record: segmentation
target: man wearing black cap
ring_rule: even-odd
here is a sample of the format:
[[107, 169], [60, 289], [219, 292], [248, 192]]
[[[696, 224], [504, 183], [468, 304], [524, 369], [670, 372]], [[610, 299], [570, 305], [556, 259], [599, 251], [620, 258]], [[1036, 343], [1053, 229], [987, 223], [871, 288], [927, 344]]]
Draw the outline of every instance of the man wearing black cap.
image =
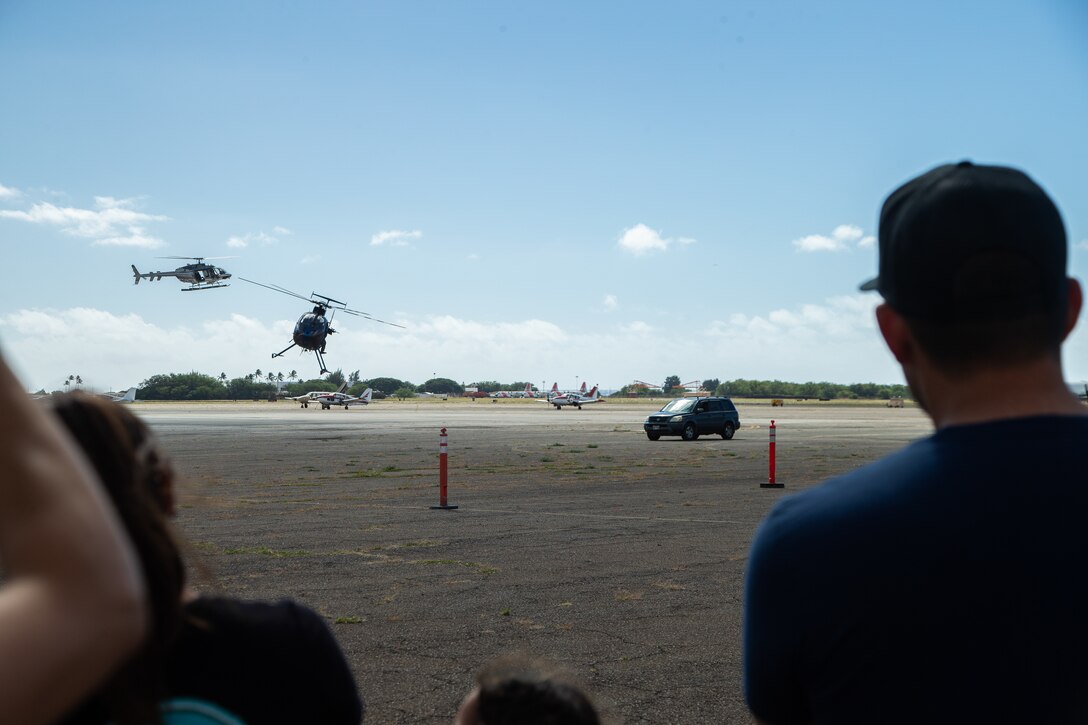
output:
[[1065, 386], [1059, 347], [1074, 326], [1082, 304], [1081, 285], [1066, 276], [1067, 241], [1060, 214], [1043, 189], [1017, 169], [962, 163], [935, 168], [892, 192], [882, 208], [879, 231], [879, 276], [861, 288], [879, 290], [885, 301], [875, 311], [881, 334], [900, 365], [915, 397], [935, 423], [936, 433], [883, 460], [778, 502], [757, 533], [750, 556], [745, 592], [744, 685], [747, 702], [760, 723], [1088, 722], [1088, 470], [1082, 453], [1088, 442], [1088, 411]]

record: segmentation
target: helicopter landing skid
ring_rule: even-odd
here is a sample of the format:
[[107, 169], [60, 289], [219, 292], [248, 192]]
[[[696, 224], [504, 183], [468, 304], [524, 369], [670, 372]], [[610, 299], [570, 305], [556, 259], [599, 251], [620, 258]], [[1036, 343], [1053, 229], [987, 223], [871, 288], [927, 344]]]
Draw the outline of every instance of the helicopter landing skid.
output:
[[182, 291], [196, 291], [212, 289], [218, 288], [229, 287], [229, 284], [213, 284], [215, 285], [210, 285], [192, 286], [188, 288], [182, 288], [181, 292]]
[[[321, 350], [313, 350], [319, 363], [321, 370], [320, 369], [321, 374], [325, 374], [329, 373], [328, 369], [325, 366]], [[272, 354], [272, 358], [282, 357], [287, 351], [297, 346], [294, 342], [292, 345], [277, 353]]]
[[273, 358], [282, 357], [284, 353], [296, 346], [293, 342], [292, 344], [283, 350], [277, 353], [273, 353], [271, 357]]

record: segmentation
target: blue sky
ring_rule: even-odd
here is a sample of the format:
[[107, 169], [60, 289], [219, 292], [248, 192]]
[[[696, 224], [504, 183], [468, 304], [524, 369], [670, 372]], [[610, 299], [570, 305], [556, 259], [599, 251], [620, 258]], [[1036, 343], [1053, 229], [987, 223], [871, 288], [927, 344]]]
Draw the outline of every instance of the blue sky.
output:
[[[525, 380], [571, 388], [583, 379], [610, 389], [637, 380], [722, 378], [902, 382], [901, 374], [879, 340], [871, 315], [879, 297], [856, 290], [876, 270], [875, 225], [881, 200], [900, 182], [938, 163], [964, 158], [1023, 167], [1046, 187], [1062, 209], [1070, 239], [1070, 274], [1088, 279], [1088, 8], [1075, 0], [883, 3], [866, 2], [558, 3], [12, 2], [0, 7], [0, 241], [9, 265], [0, 298], [0, 346], [29, 388], [57, 389], [71, 373], [99, 388], [121, 389], [162, 371], [241, 375], [257, 369], [317, 375], [309, 353], [273, 360], [306, 304], [236, 280], [230, 288], [183, 294], [175, 280], [133, 286], [130, 269], [173, 269], [161, 256], [234, 256], [219, 263], [237, 276], [328, 295], [408, 329], [337, 318], [326, 363], [370, 377]], [[1065, 350], [1067, 379], [1088, 381], [1088, 333], [1082, 320]]]

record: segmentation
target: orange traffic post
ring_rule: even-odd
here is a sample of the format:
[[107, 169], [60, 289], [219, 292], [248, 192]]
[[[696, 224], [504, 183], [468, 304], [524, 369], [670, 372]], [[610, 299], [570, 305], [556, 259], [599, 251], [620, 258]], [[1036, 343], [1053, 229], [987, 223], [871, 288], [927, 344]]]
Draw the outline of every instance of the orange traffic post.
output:
[[784, 488], [784, 484], [780, 483], [776, 483], [776, 428], [775, 421], [771, 420], [769, 428], [769, 478], [768, 483], [759, 484], [761, 488]]
[[458, 508], [458, 506], [448, 504], [447, 497], [448, 461], [448, 444], [447, 429], [443, 427], [440, 431], [439, 452], [439, 482], [440, 500], [439, 505], [429, 507], [432, 509], [453, 510]]

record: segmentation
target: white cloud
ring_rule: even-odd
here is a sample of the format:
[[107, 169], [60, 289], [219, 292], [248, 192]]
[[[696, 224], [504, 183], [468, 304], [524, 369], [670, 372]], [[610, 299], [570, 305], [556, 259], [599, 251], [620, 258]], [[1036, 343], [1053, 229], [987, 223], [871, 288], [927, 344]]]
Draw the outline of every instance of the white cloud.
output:
[[620, 326], [620, 331], [623, 333], [640, 337], [644, 337], [653, 333], [653, 327], [642, 321], [634, 321]]
[[809, 235], [795, 240], [794, 239], [793, 244], [798, 251], [805, 252], [817, 252], [830, 251], [834, 252], [843, 251], [848, 247], [840, 240], [821, 235]]
[[861, 239], [863, 235], [863, 230], [855, 225], [845, 224], [836, 227], [832, 233], [833, 237], [844, 242], [856, 241]]
[[875, 236], [866, 236], [860, 227], [850, 224], [843, 224], [835, 227], [830, 236], [815, 234], [806, 236], [796, 239], [792, 243], [799, 252], [840, 252], [849, 250], [852, 245], [862, 248], [872, 247], [875, 243]]
[[1076, 246], [1077, 249], [1088, 250], [1088, 238], [1080, 241]]
[[407, 246], [411, 240], [419, 240], [422, 236], [422, 230], [405, 231], [401, 230], [388, 230], [378, 232], [372, 236], [370, 244], [376, 246], [387, 244], [391, 246]]
[[140, 227], [130, 227], [128, 236], [114, 237], [94, 240], [91, 246], [116, 246], [155, 249], [167, 245], [162, 239], [148, 235], [144, 229]]
[[13, 199], [21, 197], [22, 193], [18, 189], [4, 186], [3, 184], [0, 184], [0, 199]]
[[30, 223], [56, 226], [64, 233], [72, 236], [95, 239], [97, 245], [113, 245], [124, 239], [134, 240], [143, 238], [144, 242], [140, 244], [130, 243], [130, 246], [147, 246], [147, 240], [154, 239], [146, 235], [145, 224], [152, 222], [170, 220], [167, 216], [149, 214], [135, 210], [136, 199], [118, 199], [113, 197], [95, 196], [95, 209], [84, 209], [76, 207], [61, 207], [48, 202], [39, 202], [32, 205], [29, 210], [0, 210], [0, 218], [14, 219]]
[[643, 224], [639, 223], [623, 232], [617, 244], [622, 250], [637, 256], [659, 251], [663, 252], [667, 250], [673, 242], [683, 245], [693, 244], [697, 241], [691, 238], [683, 237], [676, 239], [663, 238], [660, 233]]
[[619, 305], [618, 301], [615, 295], [609, 294], [605, 294], [603, 301], [604, 308], [609, 311], [614, 311], [618, 309]]
[[[336, 316], [337, 334], [330, 338], [325, 360], [331, 369], [360, 370], [365, 377], [390, 376], [420, 382], [436, 374], [466, 383], [481, 379], [560, 382], [560, 387], [575, 387], [576, 377], [614, 389], [635, 379], [658, 382], [675, 373], [683, 380], [707, 378], [889, 383], [902, 382], [902, 372], [880, 339], [872, 312], [880, 296], [858, 293], [789, 306], [723, 314], [721, 318], [695, 329], [667, 316], [646, 321], [618, 319], [611, 325], [587, 325], [580, 318], [565, 326], [549, 319], [477, 320], [448, 316], [411, 317], [385, 310], [370, 310], [380, 317], [407, 326], [402, 330], [348, 316]], [[93, 308], [66, 309], [24, 309], [0, 316], [0, 332], [5, 354], [30, 389], [61, 389], [66, 376], [77, 373], [97, 389], [124, 389], [158, 373], [197, 371], [215, 376], [224, 371], [232, 378], [260, 368], [287, 374], [293, 367], [306, 378], [317, 376], [314, 354], [292, 350], [284, 358], [268, 359], [288, 344], [298, 310], [275, 311], [284, 318], [267, 320], [222, 313], [220, 318], [164, 326], [135, 314], [119, 315]], [[1088, 329], [1077, 329], [1062, 353], [1070, 380], [1088, 379]]]
[[293, 234], [293, 233], [290, 229], [280, 226], [273, 227], [273, 232], [278, 235], [285, 236], [289, 236]]
[[247, 233], [240, 236], [236, 235], [230, 236], [226, 243], [228, 247], [238, 249], [247, 247], [251, 244], [259, 244], [263, 246], [273, 245], [278, 243], [278, 238], [262, 231]]

